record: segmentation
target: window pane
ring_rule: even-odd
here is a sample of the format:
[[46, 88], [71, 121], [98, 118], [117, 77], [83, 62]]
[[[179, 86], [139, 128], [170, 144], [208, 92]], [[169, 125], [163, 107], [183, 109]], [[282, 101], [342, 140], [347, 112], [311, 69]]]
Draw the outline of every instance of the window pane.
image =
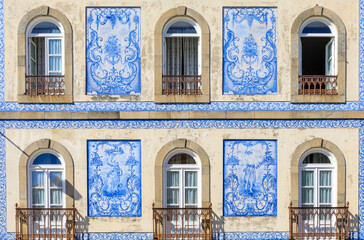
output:
[[329, 27], [324, 23], [319, 21], [316, 21], [309, 24], [303, 29], [302, 33], [331, 33], [331, 31]]
[[32, 42], [31, 44], [31, 57], [34, 59], [36, 59], [36, 47]]
[[167, 189], [167, 204], [179, 204], [179, 190], [177, 189]]
[[32, 175], [32, 187], [44, 187], [44, 173], [42, 172], [34, 172], [33, 170]]
[[60, 187], [61, 189], [62, 185], [62, 172], [50, 172], [50, 186], [53, 187]]
[[320, 203], [331, 203], [331, 188], [320, 188], [320, 195], [319, 199]]
[[33, 189], [32, 192], [33, 192], [32, 195], [32, 200], [33, 204], [44, 204], [44, 189]]
[[50, 71], [54, 72], [52, 71], [58, 72], [62, 71], [62, 57], [60, 56], [50, 56], [49, 59], [49, 71]]
[[50, 39], [49, 42], [49, 54], [55, 54], [60, 55], [62, 52], [61, 44], [61, 40], [59, 39]]
[[306, 188], [302, 189], [302, 200], [301, 198], [302, 204], [313, 203], [313, 200], [314, 192], [313, 188]]
[[60, 29], [54, 24], [50, 22], [42, 22], [38, 24], [33, 28], [31, 33], [61, 33]]
[[61, 205], [62, 203], [62, 189], [51, 189], [50, 192], [50, 204], [54, 204]]
[[46, 164], [61, 164], [61, 162], [55, 155], [47, 153], [39, 155], [33, 162], [33, 165]]
[[331, 171], [320, 171], [320, 186], [331, 186]]
[[314, 172], [312, 171], [302, 171], [302, 186], [313, 186], [314, 176]]
[[169, 159], [168, 164], [196, 164], [196, 163], [193, 157], [188, 154], [177, 154], [173, 156], [172, 156], [170, 160]]
[[320, 153], [312, 153], [305, 157], [304, 161], [303, 159], [303, 164], [323, 164], [325, 163], [330, 164], [331, 162], [328, 157], [324, 154]]
[[197, 33], [195, 28], [189, 23], [182, 21], [178, 22], [177, 22], [171, 25], [167, 31], [168, 34], [177, 33]]
[[197, 172], [185, 172], [185, 186], [188, 187], [196, 187], [197, 185]]
[[188, 204], [197, 204], [197, 189], [186, 189], [185, 192], [185, 203]]
[[178, 187], [179, 185], [179, 172], [167, 172], [167, 186], [170, 187]]

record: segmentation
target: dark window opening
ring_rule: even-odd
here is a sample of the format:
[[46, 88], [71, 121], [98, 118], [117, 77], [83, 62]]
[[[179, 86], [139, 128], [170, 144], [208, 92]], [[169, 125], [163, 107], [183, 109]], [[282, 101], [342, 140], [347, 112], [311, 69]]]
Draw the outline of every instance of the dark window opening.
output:
[[326, 75], [326, 51], [326, 47], [332, 38], [330, 37], [301, 37], [302, 47], [302, 75]]

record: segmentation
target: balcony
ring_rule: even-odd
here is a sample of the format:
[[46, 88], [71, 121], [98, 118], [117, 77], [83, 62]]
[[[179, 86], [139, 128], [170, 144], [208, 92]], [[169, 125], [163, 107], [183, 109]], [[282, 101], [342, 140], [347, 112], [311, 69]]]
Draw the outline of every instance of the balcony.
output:
[[155, 208], [153, 203], [153, 240], [161, 239], [165, 240], [174, 239], [212, 239], [212, 208], [211, 202], [209, 208]]
[[201, 89], [201, 75], [163, 75], [162, 78], [162, 94], [165, 95], [200, 95], [202, 94]]
[[65, 79], [64, 75], [27, 75], [26, 78], [25, 95], [33, 96], [52, 95], [64, 95], [65, 93]]
[[349, 210], [348, 212], [349, 203], [344, 207], [292, 207], [292, 202], [289, 207], [289, 239], [332, 239], [348, 239], [349, 237], [348, 225], [349, 221]]
[[18, 208], [16, 204], [16, 240], [34, 239], [51, 240], [49, 239], [71, 240], [75, 240], [75, 218], [76, 208]]
[[300, 75], [299, 78], [299, 95], [338, 95], [337, 86], [337, 76], [317, 75]]

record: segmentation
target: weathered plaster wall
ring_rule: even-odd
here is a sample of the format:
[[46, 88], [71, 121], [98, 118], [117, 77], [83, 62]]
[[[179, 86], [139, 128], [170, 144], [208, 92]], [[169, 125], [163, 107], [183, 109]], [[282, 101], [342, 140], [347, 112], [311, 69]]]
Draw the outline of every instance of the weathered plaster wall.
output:
[[[210, 54], [211, 58], [210, 69], [210, 81], [211, 101], [290, 101], [290, 32], [292, 23], [299, 14], [305, 10], [313, 7], [317, 4], [334, 11], [341, 18], [345, 25], [347, 33], [347, 97], [347, 101], [358, 101], [358, 58], [359, 46], [358, 42], [359, 22], [358, 0], [337, 1], [309, 0], [304, 1], [296, 0], [287, 1], [283, 0], [263, 0], [258, 2], [253, 0], [242, 1], [232, 0], [203, 0], [199, 1], [187, 0], [173, 1], [135, 0], [126, 0], [121, 3], [110, 0], [99, 1], [85, 0], [76, 1], [42, 0], [37, 1], [5, 0], [5, 87], [6, 91], [5, 96], [7, 101], [17, 101], [17, 44], [13, 44], [17, 38], [17, 30], [20, 20], [28, 11], [41, 6], [49, 6], [58, 10], [65, 14], [71, 23], [73, 30], [73, 51], [74, 83], [73, 92], [75, 101], [103, 101], [107, 100], [124, 101], [130, 100], [137, 101], [154, 101], [154, 57], [154, 33], [155, 25], [161, 14], [172, 8], [183, 5], [195, 10], [205, 18], [209, 25], [211, 33], [210, 37], [211, 43]], [[85, 74], [85, 6], [119, 6], [141, 6], [141, 96], [85, 96], [86, 83]], [[222, 95], [222, 51], [223, 47], [222, 24], [222, 7], [277, 7], [277, 20], [278, 91], [277, 95], [241, 96]], [[67, 63], [69, 67], [73, 63]]]
[[[155, 172], [154, 168], [157, 154], [164, 145], [180, 138], [188, 139], [198, 144], [206, 153], [210, 162], [211, 200], [214, 212], [221, 222], [220, 228], [227, 232], [245, 231], [254, 232], [271, 232], [288, 231], [288, 206], [290, 202], [291, 176], [290, 166], [293, 154], [298, 146], [305, 142], [315, 138], [321, 138], [333, 142], [342, 152], [346, 161], [346, 200], [350, 202], [350, 212], [355, 220], [358, 213], [358, 144], [358, 129], [342, 128], [344, 129], [6, 129], [6, 136], [23, 149], [32, 143], [43, 138], [48, 138], [56, 141], [63, 145], [70, 153], [74, 162], [75, 190], [75, 205], [81, 216], [78, 222], [77, 232], [86, 229], [90, 232], [152, 232], [152, 204], [155, 200]], [[87, 218], [87, 142], [91, 139], [114, 139], [141, 140], [142, 212], [142, 216], [129, 218], [115, 217], [111, 218], [103, 217]], [[250, 139], [277, 140], [277, 192], [278, 196], [277, 203], [277, 217], [223, 217], [223, 143], [225, 139]], [[19, 201], [19, 184], [26, 184], [24, 176], [19, 176], [18, 170], [21, 153], [17, 148], [7, 141], [6, 145], [7, 187], [7, 216], [8, 232], [14, 232], [15, 203]], [[357, 231], [357, 223], [354, 219], [351, 231]]]

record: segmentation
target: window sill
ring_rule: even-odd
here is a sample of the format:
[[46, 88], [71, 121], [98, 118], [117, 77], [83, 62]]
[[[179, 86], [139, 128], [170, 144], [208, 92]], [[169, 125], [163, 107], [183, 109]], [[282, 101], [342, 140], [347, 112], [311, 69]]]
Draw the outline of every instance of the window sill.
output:
[[155, 95], [155, 97], [154, 101], [157, 103], [209, 103], [210, 101], [210, 96], [208, 95], [165, 95], [159, 94], [161, 95]]
[[18, 102], [21, 103], [37, 103], [41, 104], [50, 103], [54, 104], [59, 103], [73, 103], [73, 99], [72, 95], [66, 95], [40, 95], [36, 96], [24, 95], [18, 95]]
[[291, 102], [294, 103], [344, 103], [346, 102], [346, 98], [345, 95], [291, 95]]

